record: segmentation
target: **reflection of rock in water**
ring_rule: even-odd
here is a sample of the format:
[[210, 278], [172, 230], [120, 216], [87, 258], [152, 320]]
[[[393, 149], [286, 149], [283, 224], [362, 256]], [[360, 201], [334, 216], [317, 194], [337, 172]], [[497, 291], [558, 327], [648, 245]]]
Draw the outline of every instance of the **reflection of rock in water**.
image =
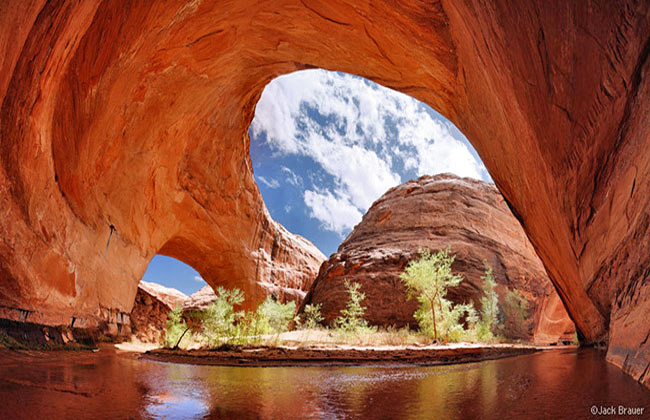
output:
[[360, 419], [443, 418], [447, 420], [504, 419], [514, 418], [520, 420], [584, 418], [593, 401], [610, 401], [629, 406], [650, 406], [650, 392], [619, 370], [611, 366], [593, 350], [575, 352], [552, 351], [485, 362], [433, 367], [409, 366], [361, 366], [341, 368], [317, 367], [248, 368], [199, 366], [143, 361], [131, 353], [118, 352], [110, 346], [103, 346], [98, 353], [86, 352], [25, 353], [0, 351], [0, 399], [3, 403], [3, 416], [14, 419], [94, 419], [165, 418], [243, 419], [346, 418]]
[[526, 374], [513, 374], [508, 378], [507, 383], [506, 398], [512, 401], [518, 400], [522, 398], [524, 393], [531, 387], [532, 380], [530, 376]]

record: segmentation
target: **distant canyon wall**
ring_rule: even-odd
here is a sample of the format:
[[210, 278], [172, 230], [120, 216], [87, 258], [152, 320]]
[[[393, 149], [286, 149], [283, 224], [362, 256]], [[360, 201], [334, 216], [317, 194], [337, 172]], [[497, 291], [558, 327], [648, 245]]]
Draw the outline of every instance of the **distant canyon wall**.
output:
[[451, 269], [464, 278], [460, 285], [449, 290], [447, 298], [456, 303], [472, 303], [479, 310], [485, 271], [484, 261], [492, 266], [501, 303], [508, 290], [520, 292], [529, 302], [530, 308], [526, 326], [528, 333], [518, 338], [518, 331], [504, 331], [507, 336], [543, 344], [548, 344], [571, 339], [575, 329], [541, 263], [519, 223], [512, 214], [502, 196], [494, 186], [481, 181], [444, 174], [432, 177], [426, 176], [405, 183], [391, 189], [376, 201], [335, 253], [323, 265], [304, 303], [319, 304], [326, 323], [331, 324], [345, 306], [348, 296], [344, 284], [345, 280], [361, 283], [361, 292], [366, 293], [364, 318], [373, 325], [402, 327], [407, 325], [418, 327], [413, 315], [419, 304], [415, 298], [409, 300], [400, 277], [409, 261], [419, 259], [419, 249], [438, 250], [448, 248], [456, 257]]

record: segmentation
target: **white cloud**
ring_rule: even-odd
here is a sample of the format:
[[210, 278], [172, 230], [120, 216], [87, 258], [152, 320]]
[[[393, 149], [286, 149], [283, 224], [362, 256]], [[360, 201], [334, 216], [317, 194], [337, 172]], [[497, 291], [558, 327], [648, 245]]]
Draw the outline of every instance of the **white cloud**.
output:
[[194, 278], [195, 281], [205, 283], [205, 281], [201, 276], [198, 275], [194, 276]]
[[282, 166], [282, 171], [286, 174], [286, 178], [285, 178], [288, 183], [295, 186], [299, 186], [303, 185], [303, 181], [301, 177], [294, 172], [289, 168], [285, 166]]
[[[314, 190], [305, 190], [305, 203], [310, 207], [312, 216], [320, 220], [325, 228], [340, 233], [353, 226], [374, 201], [390, 188], [402, 182], [400, 170], [412, 171], [419, 175], [451, 172], [457, 175], [489, 180], [483, 164], [477, 160], [463, 140], [454, 136], [449, 125], [438, 118], [417, 100], [355, 76], [320, 70], [305, 70], [276, 78], [265, 89], [258, 103], [251, 128], [254, 138], [264, 133], [269, 147], [279, 156], [296, 155], [313, 159], [335, 182], [330, 188], [314, 181], [322, 177], [318, 174], [308, 174]], [[283, 167], [287, 182], [295, 186], [303, 186], [304, 182], [291, 169]]]
[[427, 116], [426, 118], [419, 117], [414, 121], [410, 121], [409, 124], [401, 123], [399, 127], [398, 141], [401, 145], [410, 146], [415, 149], [415, 153], [405, 154], [403, 158], [405, 167], [409, 169], [415, 169], [418, 175], [433, 174], [450, 172], [462, 177], [470, 177], [483, 180], [482, 174], [484, 170], [483, 164], [475, 159], [466, 144], [452, 136], [448, 126]]
[[259, 176], [256, 178], [268, 187], [274, 189], [279, 187], [280, 185], [278, 181], [274, 179], [267, 180], [266, 178], [262, 176]]
[[362, 216], [361, 212], [350, 201], [348, 197], [340, 196], [334, 196], [330, 191], [318, 192], [307, 190], [304, 194], [304, 200], [306, 204], [311, 210], [310, 216], [319, 220], [326, 229], [337, 233], [342, 236], [347, 231], [351, 229], [361, 220]]

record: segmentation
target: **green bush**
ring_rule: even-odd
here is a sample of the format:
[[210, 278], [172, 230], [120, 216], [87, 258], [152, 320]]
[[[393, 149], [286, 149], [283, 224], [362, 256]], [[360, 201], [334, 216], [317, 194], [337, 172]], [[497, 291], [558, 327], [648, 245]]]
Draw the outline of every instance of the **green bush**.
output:
[[[449, 299], [441, 298], [436, 313], [437, 337], [444, 342], [456, 342], [465, 339], [469, 330], [475, 325], [477, 316], [472, 303], [460, 304], [454, 305]], [[436, 339], [436, 331], [434, 327], [431, 308], [429, 300], [420, 300], [420, 306], [413, 316], [418, 322], [420, 328], [420, 332], [428, 337]], [[470, 325], [470, 329], [465, 329], [462, 319]]]
[[241, 304], [244, 300], [244, 292], [237, 288], [229, 290], [222, 287], [218, 287], [216, 291], [216, 298], [214, 302], [208, 306], [203, 315], [203, 332], [210, 346], [214, 347], [223, 344], [228, 344], [240, 335], [241, 331], [237, 328], [235, 324], [238, 319], [245, 315], [241, 312], [235, 312], [234, 306]]
[[498, 299], [498, 295], [496, 291], [496, 282], [493, 275], [492, 267], [484, 260], [485, 274], [481, 277], [484, 281], [482, 289], [483, 293], [481, 300], [480, 320], [476, 326], [476, 335], [478, 340], [482, 342], [488, 342], [492, 340], [498, 328], [499, 304]]
[[319, 327], [321, 323], [324, 319], [320, 311], [322, 304], [311, 305], [313, 304], [307, 304], [304, 308], [302, 317], [303, 327], [307, 329], [314, 329]]
[[269, 296], [255, 311], [241, 312], [236, 312], [233, 307], [244, 302], [244, 293], [239, 289], [228, 290], [220, 287], [216, 291], [217, 298], [202, 315], [203, 323], [203, 332], [209, 347], [218, 347], [224, 345], [242, 345], [259, 344], [264, 339], [263, 335], [270, 334], [276, 334], [276, 344], [280, 333], [286, 331], [295, 312], [295, 301], [284, 304], [277, 302]]
[[188, 332], [188, 327], [183, 317], [183, 312], [182, 307], [178, 306], [169, 313], [166, 328], [164, 340], [164, 346], [168, 348], [177, 348], [182, 338], [186, 338]]
[[334, 327], [344, 332], [356, 333], [368, 328], [367, 321], [363, 318], [366, 308], [360, 304], [365, 298], [365, 293], [360, 292], [361, 284], [356, 282], [350, 282], [346, 279], [344, 284], [349, 297], [345, 308], [341, 310], [340, 316], [335, 319], [334, 323]]
[[523, 338], [527, 336], [528, 332], [527, 319], [529, 315], [529, 305], [527, 300], [518, 290], [509, 290], [501, 307], [501, 311], [503, 315], [503, 323], [502, 327], [505, 336], [509, 336], [511, 338]]
[[260, 320], [267, 325], [270, 333], [278, 334], [288, 330], [289, 325], [295, 313], [296, 307], [295, 302], [293, 301], [283, 304], [276, 301], [270, 296], [267, 296], [264, 302], [258, 307], [257, 311], [260, 316]]

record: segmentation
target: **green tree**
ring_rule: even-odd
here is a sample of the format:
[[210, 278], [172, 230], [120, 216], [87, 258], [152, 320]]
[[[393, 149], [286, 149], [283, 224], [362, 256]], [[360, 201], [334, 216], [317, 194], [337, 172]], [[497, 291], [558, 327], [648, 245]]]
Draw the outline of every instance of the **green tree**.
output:
[[238, 319], [245, 315], [241, 312], [235, 312], [234, 306], [241, 304], [244, 300], [244, 292], [237, 288], [229, 290], [222, 287], [218, 287], [216, 291], [216, 298], [214, 302], [208, 306], [203, 315], [203, 332], [211, 346], [216, 346], [229, 341], [238, 335], [238, 330], [235, 324]]
[[482, 289], [483, 293], [481, 300], [480, 320], [477, 325], [477, 336], [480, 341], [488, 341], [492, 339], [497, 328], [499, 312], [498, 297], [496, 290], [496, 283], [491, 266], [484, 260], [485, 274], [481, 277], [484, 281]]
[[423, 331], [429, 330], [429, 326], [433, 327], [433, 339], [438, 341], [438, 322], [442, 323], [441, 327], [448, 338], [451, 332], [455, 335], [460, 318], [469, 310], [471, 305], [457, 305], [456, 309], [445, 297], [449, 288], [457, 286], [463, 279], [462, 275], [453, 274], [450, 268], [456, 256], [450, 254], [449, 248], [433, 254], [428, 250], [419, 250], [420, 258], [409, 263], [400, 277], [406, 286], [409, 298], [415, 295], [420, 303], [420, 307], [415, 315]]
[[524, 338], [528, 332], [527, 319], [529, 315], [529, 305], [527, 300], [518, 290], [509, 290], [507, 293], [501, 308], [503, 316], [503, 326], [504, 334], [513, 338]]
[[164, 346], [170, 348], [177, 348], [189, 329], [183, 317], [183, 311], [180, 306], [176, 306], [176, 308], [170, 311], [166, 325], [164, 341]]
[[231, 341], [237, 344], [251, 344], [258, 343], [263, 339], [262, 335], [269, 334], [276, 334], [276, 343], [281, 333], [288, 330], [289, 324], [295, 312], [295, 302], [291, 302], [284, 304], [275, 301], [271, 296], [267, 296], [264, 302], [258, 306], [257, 311], [249, 311], [245, 313], [235, 313], [236, 320], [230, 333]]
[[335, 319], [334, 324], [337, 328], [347, 332], [358, 332], [368, 327], [367, 321], [363, 318], [366, 308], [360, 303], [366, 298], [365, 293], [360, 292], [361, 284], [356, 282], [350, 282], [346, 279], [344, 283], [349, 297], [345, 308], [341, 310], [340, 316]]

